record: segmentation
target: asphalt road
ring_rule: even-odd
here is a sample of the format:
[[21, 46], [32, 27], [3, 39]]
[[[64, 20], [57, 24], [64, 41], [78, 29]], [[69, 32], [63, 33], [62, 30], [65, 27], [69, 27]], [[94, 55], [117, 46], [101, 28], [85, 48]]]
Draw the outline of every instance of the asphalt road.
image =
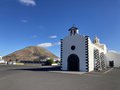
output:
[[32, 67], [34, 66], [10, 66], [0, 65], [0, 90], [120, 90], [120, 69], [112, 69], [109, 71], [105, 73], [106, 72], [93, 72], [82, 74], [69, 74], [53, 72], [50, 72], [50, 70], [55, 70], [55, 69], [47, 67], [42, 68], [38, 66], [36, 67], [37, 66]]

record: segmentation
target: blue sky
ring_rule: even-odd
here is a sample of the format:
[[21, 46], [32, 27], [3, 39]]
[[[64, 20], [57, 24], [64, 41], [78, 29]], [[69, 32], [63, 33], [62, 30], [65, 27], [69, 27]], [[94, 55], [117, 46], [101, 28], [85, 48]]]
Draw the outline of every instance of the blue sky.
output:
[[74, 23], [79, 29], [80, 34], [88, 35], [92, 39], [93, 39], [95, 35], [99, 37], [101, 41], [101, 43], [105, 43], [110, 50], [115, 50], [120, 52], [120, 4], [120, 0], [0, 0], [0, 51], [0, 55], [4, 56], [10, 53], [23, 48], [27, 46], [34, 46], [41, 45], [43, 46], [58, 56], [59, 56], [60, 52], [60, 48], [59, 43], [60, 39], [65, 37], [69, 33], [68, 30]]

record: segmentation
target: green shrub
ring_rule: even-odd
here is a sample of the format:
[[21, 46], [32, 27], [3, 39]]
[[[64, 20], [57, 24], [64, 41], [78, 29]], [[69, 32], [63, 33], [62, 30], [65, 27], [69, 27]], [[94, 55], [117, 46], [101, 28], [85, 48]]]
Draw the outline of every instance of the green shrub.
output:
[[54, 63], [53, 59], [49, 59], [46, 61], [46, 65], [52, 65], [52, 63]]

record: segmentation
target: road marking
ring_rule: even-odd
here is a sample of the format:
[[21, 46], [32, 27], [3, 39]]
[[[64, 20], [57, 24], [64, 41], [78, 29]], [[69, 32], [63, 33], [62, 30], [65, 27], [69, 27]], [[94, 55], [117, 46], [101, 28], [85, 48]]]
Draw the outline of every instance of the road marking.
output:
[[77, 74], [82, 75], [80, 74], [85, 74], [87, 72], [76, 72], [72, 71], [74, 72], [66, 71], [48, 71], [51, 72], [57, 73], [70, 74]]
[[108, 70], [103, 73], [106, 74], [112, 70], [114, 69], [112, 68]]

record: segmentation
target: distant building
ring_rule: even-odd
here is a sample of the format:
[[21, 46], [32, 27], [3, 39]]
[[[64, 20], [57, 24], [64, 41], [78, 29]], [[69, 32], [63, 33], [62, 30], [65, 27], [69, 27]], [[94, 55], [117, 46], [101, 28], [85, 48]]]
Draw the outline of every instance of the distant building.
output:
[[120, 67], [120, 53], [112, 51], [108, 52], [105, 54], [105, 59], [107, 63], [105, 64], [108, 66], [116, 67]]
[[0, 64], [6, 64], [7, 62], [2, 59], [2, 56], [0, 56]]
[[2, 56], [0, 56], [0, 60], [2, 60]]
[[[105, 44], [101, 44], [99, 39], [96, 36], [93, 41], [93, 43], [91, 40], [89, 36], [80, 35], [78, 30], [79, 29], [75, 27], [71, 27], [69, 30], [69, 35], [67, 36], [63, 39], [61, 39], [61, 62], [62, 70], [74, 71], [78, 71], [89, 72], [95, 70], [102, 70], [106, 68], [107, 67], [119, 67], [120, 65], [120, 54], [115, 54], [114, 52], [114, 54], [110, 52], [109, 53]], [[118, 63], [119, 61], [119, 65]]]

